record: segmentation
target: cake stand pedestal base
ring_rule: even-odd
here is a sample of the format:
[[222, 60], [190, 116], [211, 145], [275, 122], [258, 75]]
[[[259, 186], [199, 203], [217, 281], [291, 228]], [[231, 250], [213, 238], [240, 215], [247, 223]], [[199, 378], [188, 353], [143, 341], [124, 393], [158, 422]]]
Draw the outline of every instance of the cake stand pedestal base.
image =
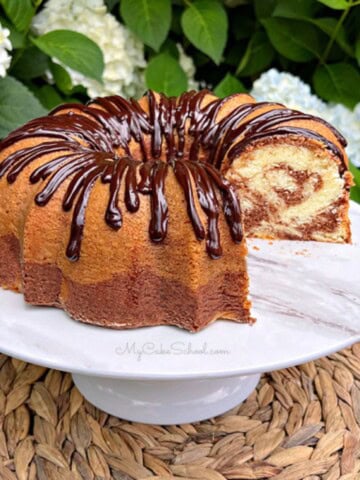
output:
[[207, 419], [226, 412], [246, 399], [255, 388], [260, 378], [260, 374], [236, 377], [194, 380], [135, 380], [119, 379], [73, 374], [73, 380], [79, 390], [88, 401], [104, 411], [118, 417], [131, 421], [163, 425], [189, 423]]

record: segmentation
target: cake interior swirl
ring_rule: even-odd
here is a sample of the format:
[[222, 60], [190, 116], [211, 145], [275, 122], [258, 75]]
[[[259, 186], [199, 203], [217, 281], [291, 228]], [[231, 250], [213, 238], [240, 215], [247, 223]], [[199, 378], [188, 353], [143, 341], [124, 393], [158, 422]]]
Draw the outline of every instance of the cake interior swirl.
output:
[[187, 92], [176, 98], [149, 91], [140, 101], [122, 99], [118, 96], [95, 99], [87, 105], [66, 104], [16, 130], [0, 143], [0, 286], [23, 293], [28, 304], [60, 307], [76, 320], [113, 328], [130, 328], [154, 325], [174, 325], [196, 332], [218, 318], [251, 323], [246, 262], [246, 237], [307, 240], [345, 243], [351, 240], [348, 214], [351, 179], [345, 150], [346, 142], [340, 133], [322, 119], [289, 109], [279, 104], [257, 101], [241, 93], [221, 100], [207, 90]]

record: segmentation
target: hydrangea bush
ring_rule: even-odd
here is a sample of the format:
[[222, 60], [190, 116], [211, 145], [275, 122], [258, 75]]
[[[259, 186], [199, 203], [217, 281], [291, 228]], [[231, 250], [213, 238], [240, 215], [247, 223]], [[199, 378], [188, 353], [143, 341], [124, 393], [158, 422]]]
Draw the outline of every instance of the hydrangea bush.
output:
[[11, 57], [9, 53], [12, 49], [12, 45], [9, 39], [10, 32], [7, 28], [3, 28], [0, 23], [0, 77], [5, 77], [7, 70], [10, 66], [11, 61]]
[[311, 92], [310, 86], [302, 81], [300, 78], [286, 72], [280, 72], [275, 69], [271, 69], [264, 73], [254, 82], [253, 87], [250, 93], [260, 101], [284, 102], [289, 108], [300, 110], [323, 118], [338, 128], [343, 135], [347, 138], [348, 142], [347, 152], [353, 163], [360, 167], [360, 103], [358, 103], [352, 111], [342, 104], [330, 103], [325, 102]]
[[[102, 0], [67, 0], [63, 1], [55, 0], [49, 0], [45, 4], [43, 9], [33, 18], [32, 29], [38, 36], [52, 31], [64, 29], [82, 33], [95, 42], [101, 49], [104, 60], [104, 68], [101, 80], [90, 78], [77, 70], [66, 68], [70, 76], [72, 85], [80, 85], [84, 87], [90, 97], [102, 96], [118, 94], [126, 96], [139, 96], [144, 90], [144, 71], [146, 64], [144, 53], [144, 43], [113, 16], [108, 11]], [[55, 56], [52, 61], [66, 67], [63, 63], [58, 61]]]
[[[19, 125], [36, 116], [43, 114], [63, 102], [85, 102], [92, 97], [116, 94], [139, 97], [148, 87], [175, 96], [188, 89], [209, 88], [221, 97], [238, 92], [249, 91], [259, 100], [276, 101], [323, 117], [339, 128], [349, 141], [348, 153], [354, 165], [360, 166], [360, 0], [50, 0], [0, 0], [0, 138]], [[352, 166], [359, 187], [353, 189], [352, 196], [360, 202], [360, 180], [358, 171]]]

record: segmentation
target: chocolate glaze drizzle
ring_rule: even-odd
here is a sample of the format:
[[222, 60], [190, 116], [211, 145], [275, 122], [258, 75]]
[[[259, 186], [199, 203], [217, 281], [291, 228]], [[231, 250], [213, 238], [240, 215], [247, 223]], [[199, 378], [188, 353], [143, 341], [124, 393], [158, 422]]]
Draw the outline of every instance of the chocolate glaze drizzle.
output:
[[[106, 224], [114, 230], [120, 230], [123, 222], [119, 201], [120, 190], [123, 184], [125, 208], [130, 212], [136, 212], [140, 206], [140, 195], [150, 195], [151, 213], [149, 233], [152, 242], [163, 242], [167, 234], [169, 213], [166, 197], [166, 178], [171, 167], [184, 194], [188, 213], [196, 238], [201, 241], [206, 239], [206, 250], [212, 258], [219, 258], [222, 253], [218, 223], [220, 213], [222, 209], [233, 240], [238, 243], [243, 239], [240, 204], [234, 189], [221, 173], [224, 161], [231, 162], [252, 142], [274, 136], [304, 136], [320, 142], [339, 159], [339, 169], [341, 174], [347, 169], [342, 151], [336, 144], [313, 130], [288, 124], [298, 120], [311, 120], [324, 125], [333, 133], [338, 143], [343, 147], [347, 143], [339, 132], [322, 119], [286, 108], [279, 104], [267, 103], [246, 103], [240, 105], [217, 121], [219, 111], [231, 97], [223, 100], [214, 99], [202, 107], [204, 98], [210, 91], [188, 92], [177, 98], [158, 95], [151, 91], [147, 92], [148, 112], [133, 98], [129, 101], [117, 96], [96, 99], [87, 105], [69, 104], [58, 107], [47, 116], [33, 120], [16, 130], [0, 143], [1, 151], [21, 141], [32, 139], [31, 144], [20, 148], [6, 158], [0, 165], [0, 179], [6, 175], [7, 181], [13, 183], [27, 166], [45, 156], [52, 156], [30, 173], [31, 184], [41, 184], [41, 189], [34, 198], [39, 207], [46, 205], [65, 181], [67, 185], [62, 204], [64, 211], [72, 211], [72, 224], [66, 255], [72, 261], [79, 260], [87, 206], [94, 185], [99, 181], [109, 186], [109, 198], [104, 217]], [[207, 229], [203, 226], [197, 204], [207, 218]], [[271, 108], [257, 115], [265, 107]]]

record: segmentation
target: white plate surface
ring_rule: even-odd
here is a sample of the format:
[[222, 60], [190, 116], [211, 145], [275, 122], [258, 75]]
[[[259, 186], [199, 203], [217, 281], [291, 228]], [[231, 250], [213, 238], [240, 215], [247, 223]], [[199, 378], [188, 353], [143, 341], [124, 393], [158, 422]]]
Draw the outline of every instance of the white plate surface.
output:
[[22, 295], [0, 290], [0, 351], [33, 363], [82, 374], [134, 379], [182, 379], [233, 376], [269, 371], [302, 363], [338, 350], [360, 340], [360, 207], [354, 204], [351, 208], [353, 245], [338, 245], [307, 242], [273, 242], [249, 240], [249, 264], [253, 310], [257, 323], [251, 326], [219, 321], [198, 334], [192, 334], [174, 327], [156, 327], [119, 331], [89, 326], [73, 321], [63, 312], [57, 309], [32, 307], [25, 304]]

